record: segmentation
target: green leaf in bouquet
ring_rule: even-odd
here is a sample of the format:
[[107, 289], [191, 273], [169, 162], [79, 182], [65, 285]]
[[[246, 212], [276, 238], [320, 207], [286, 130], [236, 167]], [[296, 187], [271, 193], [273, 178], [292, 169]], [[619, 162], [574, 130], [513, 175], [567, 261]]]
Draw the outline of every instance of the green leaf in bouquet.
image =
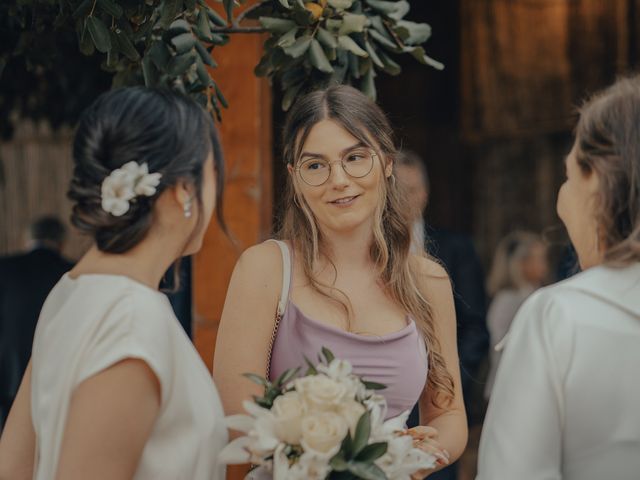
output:
[[335, 456], [331, 458], [329, 464], [333, 471], [338, 472], [345, 472], [348, 468], [348, 463], [345, 459], [342, 450], [335, 455]]
[[357, 424], [353, 439], [352, 451], [354, 457], [357, 457], [360, 452], [364, 449], [368, 442], [371, 430], [371, 414], [369, 411], [365, 411], [361, 416]]
[[306, 363], [308, 367], [307, 371], [305, 375], [305, 376], [312, 375], [316, 375], [319, 373], [318, 372], [314, 364], [305, 356], [304, 358]]
[[301, 369], [300, 367], [293, 369], [289, 369], [283, 372], [276, 380], [275, 385], [279, 387], [286, 385], [292, 379], [297, 376]]
[[271, 384], [266, 379], [256, 374], [250, 373], [244, 373], [243, 376], [247, 378], [251, 381], [259, 385], [266, 387], [267, 387]]
[[353, 458], [353, 442], [350, 431], [348, 430], [346, 435], [341, 444], [340, 452], [342, 453], [343, 457], [347, 460]]
[[331, 363], [335, 358], [334, 354], [328, 348], [323, 346], [321, 350], [323, 355], [326, 360], [327, 364]]
[[253, 399], [256, 404], [264, 408], [270, 409], [272, 407], [273, 403], [273, 402], [264, 397], [253, 396]]
[[376, 382], [361, 380], [367, 390], [382, 390], [387, 388], [387, 386]]
[[368, 445], [362, 449], [360, 453], [356, 456], [355, 460], [365, 462], [372, 462], [379, 458], [387, 452], [388, 446], [387, 442], [376, 442]]
[[357, 462], [350, 462], [348, 465], [348, 471], [354, 475], [359, 479], [366, 480], [387, 480], [387, 477], [383, 470], [373, 463]]

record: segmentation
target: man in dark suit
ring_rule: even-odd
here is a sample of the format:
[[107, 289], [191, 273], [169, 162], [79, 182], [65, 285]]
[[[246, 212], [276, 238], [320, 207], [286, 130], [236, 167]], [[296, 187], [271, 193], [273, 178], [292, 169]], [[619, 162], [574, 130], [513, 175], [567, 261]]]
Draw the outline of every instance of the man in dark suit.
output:
[[[452, 283], [457, 323], [457, 335], [463, 393], [469, 420], [473, 420], [472, 412], [478, 409], [472, 401], [474, 388], [478, 383], [478, 369], [488, 353], [489, 343], [489, 335], [486, 323], [486, 295], [483, 269], [470, 237], [466, 235], [435, 229], [425, 224], [424, 217], [429, 198], [429, 179], [426, 167], [421, 158], [411, 151], [400, 152], [396, 164], [395, 173], [410, 204], [415, 219], [413, 227], [414, 250], [424, 249], [443, 264], [449, 275]], [[457, 478], [456, 466], [452, 465], [430, 476], [429, 479], [448, 480]], [[418, 424], [418, 411], [415, 407], [407, 423], [410, 427]]]
[[31, 249], [27, 253], [0, 258], [0, 431], [3, 426], [29, 360], [36, 324], [43, 304], [48, 294], [63, 274], [72, 267], [72, 263], [60, 256], [66, 232], [63, 224], [56, 217], [42, 217], [32, 224], [30, 231]]

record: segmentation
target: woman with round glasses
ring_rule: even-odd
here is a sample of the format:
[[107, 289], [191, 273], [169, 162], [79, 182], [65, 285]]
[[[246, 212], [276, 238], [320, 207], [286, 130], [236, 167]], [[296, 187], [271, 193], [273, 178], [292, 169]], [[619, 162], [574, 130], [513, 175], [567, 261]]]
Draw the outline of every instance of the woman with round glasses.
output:
[[[461, 394], [456, 343], [456, 326], [450, 282], [442, 268], [427, 258], [410, 254], [412, 228], [392, 171], [395, 151], [390, 124], [378, 106], [361, 93], [348, 86], [336, 86], [306, 95], [291, 109], [283, 133], [283, 157], [289, 173], [281, 241], [268, 241], [247, 250], [238, 261], [229, 288], [219, 330], [214, 363], [214, 378], [220, 389], [225, 411], [232, 414], [242, 411], [242, 402], [261, 390], [240, 375], [253, 371], [274, 379], [290, 368], [304, 365], [306, 357], [313, 360], [324, 346], [340, 358], [351, 361], [357, 374], [386, 385], [387, 417], [395, 417], [420, 403], [421, 425], [412, 432], [424, 450], [434, 453], [442, 466], [458, 458], [467, 440], [466, 420]], [[416, 472], [417, 479], [431, 472]]]

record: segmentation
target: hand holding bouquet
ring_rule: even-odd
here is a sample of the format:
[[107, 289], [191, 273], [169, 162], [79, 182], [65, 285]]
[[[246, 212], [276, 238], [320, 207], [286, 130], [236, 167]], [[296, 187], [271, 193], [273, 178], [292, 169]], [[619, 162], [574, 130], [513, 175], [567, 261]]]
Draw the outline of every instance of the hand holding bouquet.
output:
[[251, 463], [258, 466], [263, 473], [276, 480], [336, 479], [409, 480], [415, 472], [432, 468], [436, 465], [436, 457], [414, 446], [414, 439], [404, 428], [409, 411], [385, 421], [387, 407], [384, 397], [376, 393], [383, 385], [367, 382], [352, 373], [351, 363], [336, 359], [329, 350], [323, 349], [320, 363], [316, 366], [307, 361], [308, 369], [305, 376], [297, 378], [301, 368], [286, 371], [273, 383], [253, 374], [245, 375], [265, 387], [264, 395], [242, 404], [249, 415], [233, 415], [226, 418], [228, 428], [247, 434], [232, 441], [220, 454], [220, 462], [230, 464]]

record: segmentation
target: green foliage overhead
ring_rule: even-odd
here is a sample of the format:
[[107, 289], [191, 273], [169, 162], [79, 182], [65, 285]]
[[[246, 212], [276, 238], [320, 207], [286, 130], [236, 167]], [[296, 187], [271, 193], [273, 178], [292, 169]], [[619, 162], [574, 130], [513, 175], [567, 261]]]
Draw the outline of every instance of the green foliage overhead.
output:
[[375, 78], [380, 71], [393, 75], [400, 74], [400, 67], [393, 58], [408, 53], [424, 64], [440, 69], [442, 65], [426, 55], [423, 45], [431, 34], [430, 26], [404, 20], [409, 8], [409, 1], [355, 0], [265, 0], [252, 4], [234, 18], [234, 8], [245, 1], [219, 0], [225, 13], [221, 15], [204, 0], [15, 0], [0, 2], [0, 123], [4, 137], [11, 135], [10, 115], [15, 112], [24, 117], [49, 119], [54, 126], [66, 123], [73, 124], [79, 113], [96, 95], [109, 88], [127, 85], [165, 86], [189, 94], [219, 118], [227, 102], [215, 81], [216, 51], [228, 42], [230, 35], [267, 32], [263, 56], [255, 70], [256, 75], [273, 78], [284, 91], [282, 108], [287, 110], [299, 94], [334, 83], [346, 83], [356, 86], [372, 98], [376, 97]]
[[299, 94], [333, 83], [345, 83], [355, 86], [372, 98], [376, 99], [375, 78], [380, 71], [397, 76], [401, 70], [394, 58], [402, 54], [412, 55], [420, 62], [441, 70], [444, 66], [426, 55], [423, 45], [431, 35], [430, 25], [412, 22], [404, 19], [410, 8], [409, 1], [353, 0], [274, 0], [264, 2], [249, 15], [257, 20], [271, 34], [265, 45], [263, 57], [254, 72], [259, 76], [266, 76], [276, 79], [284, 91], [282, 109], [287, 110]]

